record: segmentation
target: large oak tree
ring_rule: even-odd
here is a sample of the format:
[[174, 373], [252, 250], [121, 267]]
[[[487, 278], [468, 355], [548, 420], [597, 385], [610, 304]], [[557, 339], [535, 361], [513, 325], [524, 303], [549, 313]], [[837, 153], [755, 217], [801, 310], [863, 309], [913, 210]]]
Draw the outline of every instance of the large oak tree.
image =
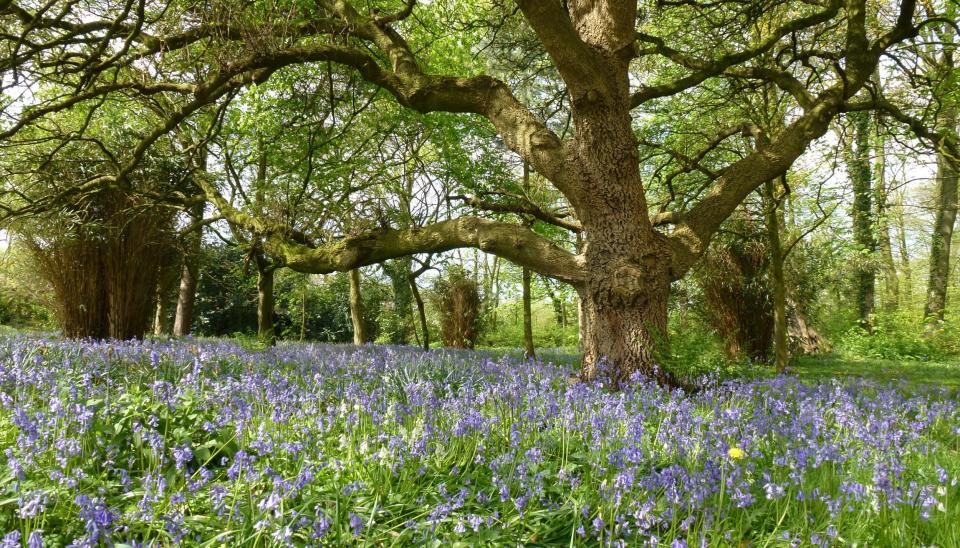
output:
[[[923, 23], [915, 13], [915, 0], [768, 0], [700, 2], [685, 0], [531, 0], [472, 2], [360, 1], [159, 3], [147, 5], [145, 0], [78, 1], [74, 0], [0, 0], [0, 84], [11, 97], [0, 136], [6, 146], [27, 145], [17, 140], [22, 128], [41, 124], [49, 113], [68, 108], [95, 108], [104, 101], [148, 101], [159, 95], [175, 106], [131, 150], [113, 151], [104, 171], [38, 196], [9, 198], [7, 215], [22, 215], [103, 186], [128, 188], [129, 176], [152, 143], [199, 112], [216, 108], [245, 86], [263, 82], [292, 64], [329, 63], [348, 69], [392, 96], [399, 105], [417, 111], [462, 113], [485, 118], [504, 144], [558, 190], [576, 215], [562, 222], [581, 233], [583, 251], [571, 252], [522, 225], [468, 215], [416, 228], [382, 227], [319, 244], [284, 225], [235, 208], [213, 182], [202, 179], [205, 196], [229, 221], [258, 235], [266, 252], [294, 270], [320, 273], [349, 270], [407, 255], [474, 246], [576, 287], [583, 304], [584, 377], [595, 378], [605, 368], [617, 384], [639, 371], [671, 386], [682, 383], [657, 363], [665, 342], [669, 287], [695, 265], [724, 221], [750, 193], [784, 173], [840, 112], [870, 103], [864, 93], [882, 55], [901, 42], [916, 37]], [[711, 171], [708, 186], [680, 209], [659, 211], [650, 207], [635, 132], [636, 119], [662, 99], [690, 92], [716, 80], [776, 84], [793, 99], [787, 128], [757, 144], [752, 153]], [[445, 8], [481, 14], [472, 21], [520, 22], [512, 32], [544, 69], [523, 80], [452, 57], [436, 59], [420, 28], [437, 22], [431, 15]], [[534, 102], [555, 100], [525, 87], [524, 81], [548, 82], [563, 95], [550, 116]], [[476, 56], [488, 45], [475, 25], [450, 25]], [[777, 22], [762, 35], [746, 37], [740, 29], [761, 15]], [[717, 141], [757, 132], [741, 125], [713, 128]], [[44, 94], [23, 93], [43, 86]]]

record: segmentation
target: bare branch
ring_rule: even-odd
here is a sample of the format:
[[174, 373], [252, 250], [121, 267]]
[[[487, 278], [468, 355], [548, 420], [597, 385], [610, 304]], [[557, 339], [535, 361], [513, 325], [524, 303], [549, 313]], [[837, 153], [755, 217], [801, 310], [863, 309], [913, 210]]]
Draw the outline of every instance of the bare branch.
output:
[[484, 200], [476, 196], [453, 195], [448, 198], [461, 200], [466, 204], [475, 208], [491, 212], [512, 213], [523, 215], [528, 215], [549, 224], [564, 228], [573, 232], [580, 232], [583, 228], [579, 223], [565, 220], [549, 212], [544, 210], [537, 205], [531, 202], [519, 203], [507, 203]]

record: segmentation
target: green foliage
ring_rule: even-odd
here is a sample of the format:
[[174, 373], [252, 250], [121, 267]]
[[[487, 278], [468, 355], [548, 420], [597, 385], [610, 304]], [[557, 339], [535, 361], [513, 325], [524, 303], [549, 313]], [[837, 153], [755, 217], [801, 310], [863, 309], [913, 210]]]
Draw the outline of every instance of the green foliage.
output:
[[846, 359], [927, 360], [943, 359], [960, 353], [960, 327], [954, 322], [944, 322], [935, 330], [928, 331], [917, 316], [906, 313], [882, 314], [875, 315], [872, 333], [858, 326], [852, 326], [836, 340], [836, 353]]
[[410, 257], [385, 262], [381, 267], [389, 281], [391, 293], [382, 303], [378, 321], [380, 335], [378, 340], [391, 344], [408, 344], [414, 337], [414, 322], [413, 297], [409, 281], [411, 262]]
[[35, 266], [25, 249], [16, 241], [4, 251], [0, 264], [0, 325], [10, 326], [20, 329], [28, 329], [47, 330], [55, 327], [54, 315], [47, 294], [49, 288], [34, 276]]
[[[542, 348], [576, 349], [578, 342], [577, 312], [576, 303], [567, 303], [567, 323], [564, 327], [558, 322], [555, 311], [549, 302], [535, 301], [532, 305], [533, 333], [535, 346], [538, 350]], [[522, 348], [523, 341], [522, 303], [518, 301], [508, 301], [493, 309], [488, 310], [483, 322], [484, 329], [481, 341], [483, 345], [496, 348]]]
[[[311, 287], [308, 293], [308, 310], [307, 339], [325, 342], [349, 342], [353, 340], [353, 331], [350, 318], [349, 299], [349, 273], [337, 273], [325, 277], [323, 281], [317, 283], [311, 282]], [[388, 300], [390, 293], [389, 285], [373, 277], [363, 277], [361, 287], [361, 295], [364, 326], [368, 337], [375, 341], [380, 335], [380, 317], [384, 309], [384, 302]], [[288, 308], [287, 313], [292, 326], [299, 330], [299, 310]], [[294, 294], [293, 299], [300, 298]]]
[[666, 366], [672, 371], [687, 377], [696, 377], [708, 374], [721, 374], [728, 376], [733, 372], [738, 370], [738, 365], [727, 356], [722, 339], [697, 315], [674, 313], [669, 316], [669, 343], [670, 355]]
[[0, 287], [0, 324], [21, 329], [28, 328], [39, 329], [53, 327], [53, 317], [49, 308], [37, 300], [36, 296], [29, 291], [11, 284], [3, 283]]
[[213, 336], [239, 333], [256, 334], [256, 279], [243, 269], [244, 253], [236, 247], [224, 245], [211, 245], [203, 248], [203, 256], [201, 260], [201, 274], [195, 303], [193, 332], [202, 335]]
[[[349, 281], [346, 273], [338, 273], [322, 277], [308, 276], [285, 269], [275, 272], [275, 329], [280, 339], [299, 340], [302, 332], [306, 340], [326, 342], [351, 342], [353, 337], [349, 308]], [[257, 328], [257, 298], [255, 274], [251, 268], [244, 272], [244, 254], [239, 248], [228, 246], [207, 246], [205, 251], [196, 304], [194, 331], [201, 336], [254, 336]], [[363, 301], [364, 321], [368, 333], [375, 338], [379, 332], [380, 318], [390, 291], [386, 283], [368, 276], [363, 281], [361, 296]]]

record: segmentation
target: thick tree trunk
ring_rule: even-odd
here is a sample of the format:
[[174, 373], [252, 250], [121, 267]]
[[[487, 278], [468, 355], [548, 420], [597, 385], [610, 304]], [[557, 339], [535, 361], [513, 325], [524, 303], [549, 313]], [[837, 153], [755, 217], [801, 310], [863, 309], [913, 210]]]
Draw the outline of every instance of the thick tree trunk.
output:
[[870, 155], [870, 114], [866, 112], [853, 112], [848, 115], [852, 123], [853, 139], [848, 152], [847, 165], [848, 173], [853, 189], [853, 237], [859, 256], [856, 261], [855, 274], [856, 295], [859, 321], [864, 328], [870, 329], [875, 305], [875, 288], [876, 270], [874, 266], [876, 245], [873, 235], [874, 218], [872, 204], [872, 190]]
[[535, 347], [533, 339], [532, 320], [531, 291], [531, 272], [527, 267], [522, 267], [522, 296], [523, 318], [523, 331], [525, 356], [528, 360], [535, 358]]
[[[929, 328], [933, 328], [943, 319], [946, 306], [951, 242], [958, 208], [958, 166], [942, 151], [937, 152], [937, 174], [936, 215], [931, 242], [930, 263], [930, 272], [924, 312]], [[956, 108], [948, 108], [941, 116], [941, 126], [953, 130], [957, 128], [958, 118]]]
[[640, 161], [629, 112], [627, 70], [619, 71], [617, 59], [608, 59], [613, 72], [607, 93], [574, 98], [575, 157], [576, 175], [584, 182], [582, 193], [575, 197], [575, 205], [583, 227], [586, 280], [578, 290], [583, 304], [584, 321], [582, 325], [584, 359], [582, 375], [586, 380], [603, 379], [614, 386], [626, 385], [637, 372], [667, 386], [679, 386], [680, 382], [663, 365], [668, 355], [667, 306], [672, 278], [671, 268], [673, 256], [663, 235], [655, 231], [646, 215], [647, 206], [639, 171]]
[[765, 210], [768, 251], [770, 263], [771, 285], [773, 301], [774, 323], [774, 363], [777, 371], [782, 373], [786, 371], [789, 359], [786, 305], [786, 287], [783, 268], [783, 253], [780, 235], [780, 220], [777, 208], [777, 198], [773, 181], [767, 181], [764, 188], [766, 201]]
[[353, 330], [353, 341], [355, 345], [363, 345], [366, 339], [363, 319], [361, 293], [360, 269], [354, 269], [349, 272], [350, 286], [349, 302], [351, 319]]
[[596, 280], [581, 292], [584, 316], [583, 334], [584, 356], [583, 376], [587, 379], [601, 379], [616, 387], [627, 384], [635, 373], [656, 379], [661, 385], [680, 386], [678, 380], [661, 365], [669, 352], [667, 336], [667, 304], [669, 293], [669, 280], [664, 276], [658, 283], [646, 281], [639, 286], [631, 284], [607, 284], [600, 280]]
[[274, 310], [275, 306], [274, 291], [274, 268], [258, 266], [257, 290], [258, 296], [257, 316], [258, 324], [258, 337], [263, 343], [271, 346], [275, 344], [276, 340], [274, 325]]

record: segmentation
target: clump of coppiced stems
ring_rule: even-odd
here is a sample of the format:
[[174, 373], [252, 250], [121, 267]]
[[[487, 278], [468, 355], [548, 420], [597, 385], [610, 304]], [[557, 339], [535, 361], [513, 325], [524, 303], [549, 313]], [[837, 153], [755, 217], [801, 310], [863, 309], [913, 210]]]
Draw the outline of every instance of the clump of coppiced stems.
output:
[[434, 287], [434, 304], [439, 313], [441, 324], [440, 334], [442, 342], [445, 346], [457, 348], [473, 348], [477, 341], [480, 331], [481, 299], [477, 283], [461, 269], [452, 269], [442, 278], [438, 279]]
[[699, 277], [703, 293], [706, 316], [711, 325], [722, 338], [728, 355], [735, 359], [748, 358], [755, 361], [768, 361], [773, 332], [772, 304], [770, 290], [766, 277], [767, 261], [765, 247], [758, 238], [738, 238], [716, 242], [705, 258], [705, 264]]
[[129, 339], [142, 337], [150, 325], [154, 308], [158, 278], [166, 251], [172, 244], [172, 215], [165, 209], [153, 207], [144, 200], [118, 191], [103, 191], [80, 199], [63, 209], [55, 219], [21, 226], [19, 230], [23, 235], [41, 274], [51, 286], [55, 310], [65, 336], [76, 338], [84, 337]]

